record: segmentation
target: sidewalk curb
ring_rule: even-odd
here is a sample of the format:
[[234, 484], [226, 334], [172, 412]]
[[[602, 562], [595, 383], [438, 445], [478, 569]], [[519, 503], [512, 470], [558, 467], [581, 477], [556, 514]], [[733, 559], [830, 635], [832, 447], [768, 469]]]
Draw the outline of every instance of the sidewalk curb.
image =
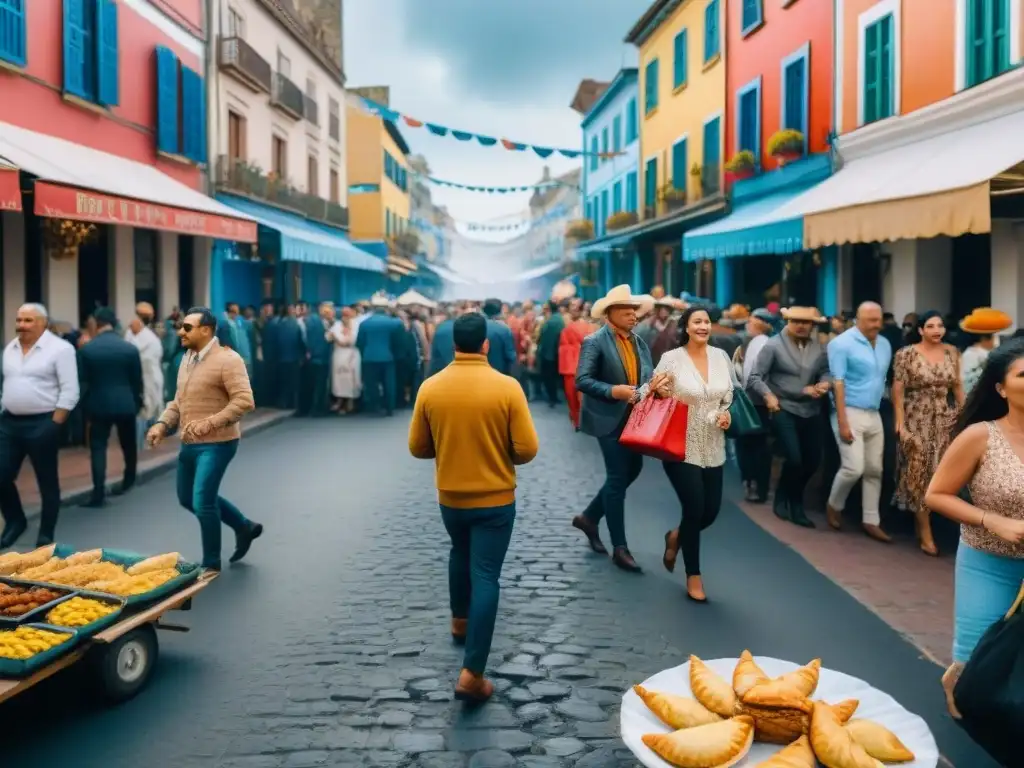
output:
[[[177, 460], [177, 451], [143, 468], [141, 460], [136, 479], [136, 486], [140, 486], [153, 479], [170, 471], [175, 467]], [[243, 436], [248, 437], [279, 425], [288, 420], [294, 415], [294, 411], [282, 411], [272, 415], [260, 422], [244, 429]], [[61, 494], [61, 509], [76, 506], [86, 501], [92, 495], [92, 487]], [[26, 517], [31, 520], [38, 517], [42, 508], [38, 504], [26, 509]], [[106, 491], [108, 495], [114, 487], [120, 484], [120, 480], [107, 482]]]

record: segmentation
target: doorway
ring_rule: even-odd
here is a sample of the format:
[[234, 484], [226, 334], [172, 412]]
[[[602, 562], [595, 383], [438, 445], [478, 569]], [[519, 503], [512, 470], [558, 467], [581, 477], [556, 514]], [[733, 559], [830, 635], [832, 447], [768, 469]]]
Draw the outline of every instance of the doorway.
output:
[[848, 310], [854, 308], [866, 301], [882, 303], [882, 275], [878, 258], [879, 246], [873, 242], [868, 244], [853, 244], [851, 251], [852, 277], [851, 282], [852, 306], [842, 310]]
[[153, 230], [134, 228], [133, 233], [134, 267], [135, 277], [135, 302], [146, 302], [157, 308], [159, 303], [158, 278], [159, 240], [157, 232]]
[[112, 257], [109, 251], [108, 240], [110, 229], [107, 225], [97, 225], [94, 234], [80, 246], [77, 259], [79, 323], [82, 327], [97, 308], [110, 306], [110, 261]]
[[195, 238], [190, 235], [178, 235], [178, 253], [177, 257], [179, 289], [178, 294], [178, 308], [183, 312], [194, 305], [194, 297], [195, 271], [194, 266]]
[[977, 307], [991, 306], [991, 234], [981, 234], [979, 235], [965, 235], [953, 238], [951, 286], [949, 311], [955, 319], [964, 317]]

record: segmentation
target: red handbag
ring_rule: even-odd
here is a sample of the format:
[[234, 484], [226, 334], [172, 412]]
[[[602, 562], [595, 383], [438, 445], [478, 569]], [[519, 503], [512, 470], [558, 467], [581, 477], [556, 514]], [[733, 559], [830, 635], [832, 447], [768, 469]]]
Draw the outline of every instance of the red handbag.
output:
[[657, 398], [649, 396], [634, 406], [619, 439], [620, 444], [638, 453], [665, 461], [681, 461], [685, 458], [686, 438], [688, 418], [688, 405], [673, 398]]

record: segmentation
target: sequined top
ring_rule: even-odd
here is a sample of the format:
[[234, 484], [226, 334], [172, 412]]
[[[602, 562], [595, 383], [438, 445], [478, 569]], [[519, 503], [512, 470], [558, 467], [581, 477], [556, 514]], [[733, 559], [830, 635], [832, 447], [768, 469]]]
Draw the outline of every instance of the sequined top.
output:
[[[992, 422], [985, 422], [988, 429], [988, 443], [984, 454], [969, 484], [973, 504], [981, 509], [1019, 520], [1024, 520], [1024, 465], [999, 426]], [[980, 526], [962, 524], [961, 529], [962, 541], [974, 549], [1011, 558], [1024, 558], [1024, 544], [1011, 544]]]
[[[701, 467], [715, 467], [725, 464], [725, 431], [718, 427], [717, 419], [723, 412], [727, 412], [732, 402], [734, 381], [731, 359], [725, 351], [708, 345], [708, 378], [706, 382], [692, 361], [684, 346], [665, 352], [655, 369], [654, 374], [666, 372], [672, 375], [674, 384], [673, 396], [689, 406], [687, 425], [685, 462]], [[640, 391], [642, 396], [647, 396], [648, 389], [646, 384]]]

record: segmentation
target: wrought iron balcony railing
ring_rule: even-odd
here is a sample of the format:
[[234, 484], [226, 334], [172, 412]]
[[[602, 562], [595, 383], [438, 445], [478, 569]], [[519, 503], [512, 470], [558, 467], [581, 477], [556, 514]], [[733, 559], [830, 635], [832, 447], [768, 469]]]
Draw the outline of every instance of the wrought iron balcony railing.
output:
[[279, 72], [274, 74], [271, 104], [294, 119], [299, 120], [304, 117], [305, 101], [305, 96], [299, 87], [293, 82]]
[[245, 85], [255, 92], [262, 91], [268, 93], [272, 92], [273, 72], [270, 63], [264, 59], [243, 39], [239, 37], [220, 38], [219, 45], [219, 65], [222, 70], [229, 73]]

